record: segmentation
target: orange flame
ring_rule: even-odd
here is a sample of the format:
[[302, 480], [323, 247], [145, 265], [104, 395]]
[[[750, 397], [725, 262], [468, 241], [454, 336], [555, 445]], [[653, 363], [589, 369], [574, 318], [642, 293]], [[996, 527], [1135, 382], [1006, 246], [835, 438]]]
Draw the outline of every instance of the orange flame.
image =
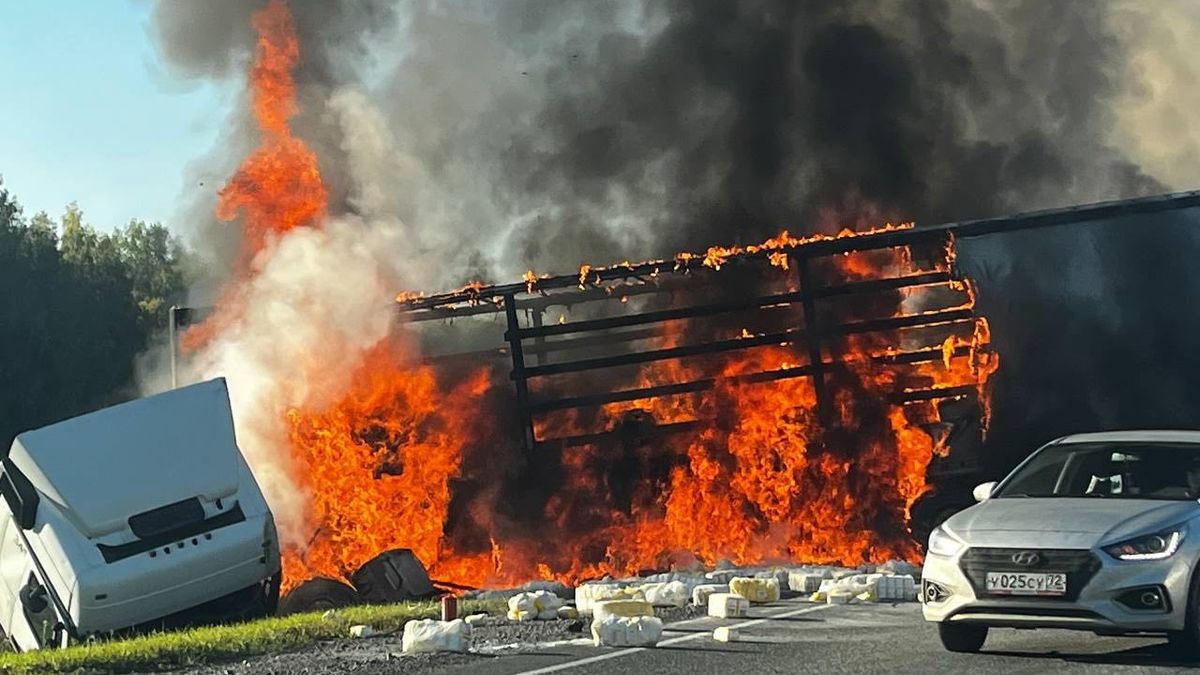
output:
[[223, 221], [240, 217], [245, 227], [244, 240], [247, 255], [252, 256], [263, 248], [270, 236], [316, 222], [324, 215], [327, 205], [327, 192], [321, 177], [316, 156], [301, 140], [292, 135], [288, 121], [297, 114], [296, 89], [291, 73], [300, 56], [293, 19], [287, 5], [281, 0], [272, 0], [252, 16], [252, 24], [257, 34], [257, 53], [249, 77], [254, 115], [262, 136], [260, 144], [243, 162], [228, 184], [220, 191], [216, 214]]
[[[906, 531], [910, 508], [925, 491], [927, 466], [945, 448], [926, 428], [939, 417], [934, 404], [895, 405], [887, 396], [907, 385], [879, 356], [896, 353], [887, 337], [858, 335], [829, 350], [845, 366], [828, 374], [835, 420], [820, 420], [816, 386], [809, 376], [752, 382], [741, 376], [813, 365], [795, 344], [726, 353], [699, 364], [664, 361], [641, 367], [623, 386], [642, 387], [710, 379], [712, 390], [604, 406], [586, 421], [578, 410], [538, 419], [537, 434], [569, 435], [644, 423], [686, 425], [688, 432], [627, 443], [596, 441], [554, 450], [553, 456], [525, 456], [503, 428], [511, 415], [507, 379], [485, 368], [451, 373], [404, 359], [399, 332], [347, 366], [353, 373], [349, 386], [330, 403], [306, 405], [287, 411], [288, 445], [309, 500], [305, 519], [312, 537], [284, 550], [285, 589], [315, 575], [344, 577], [384, 549], [412, 548], [438, 579], [480, 586], [550, 578], [573, 582], [584, 578], [731, 560], [743, 564], [785, 560], [853, 564], [890, 558], [917, 559], [920, 550]], [[297, 112], [291, 71], [300, 56], [292, 19], [284, 2], [273, 0], [252, 19], [259, 38], [250, 84], [262, 141], [220, 194], [217, 216], [244, 221], [246, 255], [255, 256], [276, 236], [320, 221], [328, 202], [314, 153], [290, 132], [289, 121]], [[977, 319], [971, 336], [939, 337], [930, 360], [915, 367], [924, 387], [978, 387], [987, 418], [986, 381], [998, 366], [985, 320]], [[676, 270], [721, 269], [735, 255], [761, 254], [775, 274], [791, 274], [788, 249], [833, 235], [796, 237], [786, 232], [757, 246], [712, 247], [703, 254], [681, 253], [673, 259]], [[902, 249], [836, 257], [829, 273], [844, 283], [914, 266], [909, 251]], [[632, 265], [627, 261], [609, 268], [580, 266], [578, 284], [615, 293], [596, 273]], [[460, 289], [469, 303], [479, 302], [486, 285], [476, 281]], [[686, 330], [676, 325], [658, 338], [669, 347], [679, 343]], [[972, 306], [975, 292], [968, 282], [951, 285]], [[540, 277], [532, 271], [523, 276], [527, 292], [537, 292]], [[236, 289], [221, 305], [224, 312], [238, 312]], [[526, 492], [513, 495], [504, 488], [514, 483]], [[210, 321], [205, 328], [218, 331], [223, 323]], [[953, 265], [951, 242], [944, 265]], [[835, 237], [859, 236], [846, 228]], [[533, 476], [522, 484], [513, 475]], [[513, 513], [518, 501], [527, 513]]]
[[291, 72], [300, 56], [293, 18], [287, 5], [281, 0], [270, 0], [266, 6], [252, 15], [252, 23], [257, 35], [256, 56], [248, 77], [253, 111], [261, 136], [260, 144], [241, 164], [231, 179], [219, 192], [215, 214], [223, 222], [241, 218], [243, 246], [236, 283], [223, 289], [216, 305], [216, 312], [203, 323], [190, 328], [181, 337], [181, 349], [188, 351], [199, 349], [229, 327], [245, 310], [239, 283], [249, 271], [250, 263], [272, 237], [299, 227], [317, 224], [327, 211], [327, 194], [315, 155], [302, 140], [292, 135], [288, 121], [298, 113], [295, 85]]
[[330, 408], [317, 411], [292, 410], [288, 414], [292, 452], [303, 471], [303, 479], [310, 492], [308, 520], [316, 526], [308, 545], [285, 550], [285, 577], [290, 585], [314, 575], [344, 577], [381, 551], [404, 544], [425, 561], [439, 560], [443, 524], [448, 516], [451, 480], [457, 476], [464, 452], [466, 418], [490, 382], [486, 370], [478, 371], [447, 391], [440, 390], [432, 369], [407, 364], [384, 343], [367, 354], [343, 399]]
[[[604, 441], [553, 450], [529, 462], [558, 462], [555, 484], [539, 488], [547, 493], [538, 516], [521, 528], [498, 515], [510, 506], [498, 486], [462, 500], [452, 486], [465, 479], [495, 483], [525, 463], [515, 445], [464, 417], [466, 409], [496, 420], [505, 414], [484, 401], [487, 395], [507, 392], [505, 380], [482, 375], [444, 378], [426, 367], [406, 370], [375, 354], [362, 366], [370, 381], [359, 381], [331, 411], [292, 411], [293, 444], [307, 464], [317, 535], [303, 553], [289, 554], [289, 585], [314, 574], [345, 574], [384, 548], [413, 547], [438, 578], [470, 585], [499, 585], [539, 578], [572, 582], [607, 574], [620, 575], [728, 558], [742, 564], [785, 560], [850, 564], [894, 558], [918, 559], [920, 550], [906, 530], [911, 506], [926, 490], [926, 467], [945, 449], [925, 425], [938, 420], [933, 404], [889, 404], [888, 395], [902, 388], [895, 369], [873, 357], [897, 352], [887, 336], [859, 335], [843, 346], [847, 372], [831, 375], [838, 418], [821, 425], [813, 382], [805, 376], [751, 384], [739, 375], [794, 368], [803, 358], [791, 344], [723, 355], [715, 367], [666, 360], [644, 366], [620, 388], [645, 387], [716, 377], [714, 391], [607, 405], [586, 422], [577, 409], [537, 419], [538, 437], [584, 434], [644, 418], [656, 424], [699, 423], [694, 431], [622, 448]], [[979, 318], [970, 337], [952, 336], [932, 346], [929, 360], [915, 371], [931, 387], [977, 386], [986, 405], [986, 382], [999, 363], [987, 349], [987, 323]], [[842, 282], [908, 272], [914, 261], [906, 249], [835, 256], [832, 274]], [[780, 275], [788, 270], [770, 256], [802, 240], [784, 234], [759, 246], [731, 249], [713, 248], [704, 256], [677, 256], [677, 263], [722, 266], [733, 256], [763, 251]], [[376, 475], [396, 456], [426, 458], [410, 479]], [[457, 498], [458, 509], [468, 511], [476, 536], [463, 538], [450, 506]], [[948, 286], [970, 308], [975, 296], [966, 281]], [[664, 334], [664, 347], [677, 346], [687, 331]], [[582, 286], [597, 268], [584, 266], [579, 272]], [[617, 487], [629, 475], [639, 476], [632, 486]], [[736, 336], [754, 336], [743, 327]]]

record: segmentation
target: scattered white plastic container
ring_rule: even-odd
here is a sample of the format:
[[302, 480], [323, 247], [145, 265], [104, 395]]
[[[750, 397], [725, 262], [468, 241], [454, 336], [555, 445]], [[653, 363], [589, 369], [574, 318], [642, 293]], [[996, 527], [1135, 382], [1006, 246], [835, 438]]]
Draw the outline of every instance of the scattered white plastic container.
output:
[[687, 603], [690, 595], [688, 587], [683, 581], [674, 581], [643, 584], [640, 589], [644, 594], [645, 600], [654, 606], [684, 607]]
[[855, 596], [851, 591], [841, 587], [835, 587], [824, 593], [826, 604], [847, 604], [853, 600]]
[[578, 619], [580, 615], [578, 611], [575, 607], [565, 605], [557, 609], [557, 617], [560, 619], [564, 619], [571, 620]]
[[708, 616], [722, 618], [738, 618], [747, 616], [750, 604], [746, 598], [733, 593], [714, 593], [708, 596]]
[[768, 578], [735, 577], [729, 583], [730, 591], [745, 598], [753, 603], [764, 603], [775, 602], [780, 599], [780, 588], [778, 579], [773, 576]]
[[909, 575], [881, 576], [876, 582], [875, 597], [880, 601], [912, 601], [916, 599], [916, 586], [915, 579]]
[[446, 622], [430, 619], [412, 620], [405, 624], [402, 639], [402, 649], [403, 653], [463, 652], [467, 650], [470, 631], [470, 625], [460, 619]]
[[789, 577], [788, 571], [781, 567], [771, 568], [771, 569], [758, 572], [753, 575], [754, 578], [765, 579], [775, 579], [781, 589], [788, 587]]
[[595, 582], [581, 585], [577, 587], [575, 595], [576, 607], [581, 614], [588, 615], [593, 613], [593, 605], [601, 601], [617, 599], [645, 599], [644, 593], [640, 589], [630, 588], [617, 583]]
[[818, 589], [811, 596], [813, 600], [839, 604], [853, 601], [870, 602], [884, 601], [888, 602], [911, 601], [916, 599], [916, 584], [914, 579], [907, 575], [888, 575], [875, 573], [850, 575], [837, 579], [829, 579], [822, 581]]
[[718, 584], [722, 584], [726, 585], [734, 578], [742, 574], [737, 570], [728, 569], [730, 570], [717, 570], [709, 572], [705, 575], [707, 580], [711, 583]]
[[798, 593], [811, 594], [819, 590], [822, 581], [827, 578], [823, 575], [801, 572], [793, 572], [789, 574], [788, 583], [788, 588], [792, 591]]
[[735, 628], [724, 626], [714, 629], [713, 634], [713, 640], [720, 642], [734, 642], [738, 641], [740, 637], [739, 632]]
[[541, 590], [531, 592], [519, 593], [508, 600], [508, 618], [515, 621], [540, 620], [552, 620], [557, 618], [559, 609], [565, 603], [552, 592]]
[[593, 621], [591, 629], [594, 645], [599, 646], [622, 647], [646, 647], [655, 645], [661, 638], [663, 627], [661, 619], [651, 616], [618, 616], [610, 615], [601, 620]]
[[726, 584], [701, 584], [692, 589], [692, 603], [695, 605], [705, 607], [707, 606], [709, 596], [715, 593], [729, 593], [729, 586]]
[[612, 616], [630, 617], [643, 616], [654, 616], [653, 606], [645, 600], [607, 600], [598, 602], [593, 605], [593, 623], [602, 621]]

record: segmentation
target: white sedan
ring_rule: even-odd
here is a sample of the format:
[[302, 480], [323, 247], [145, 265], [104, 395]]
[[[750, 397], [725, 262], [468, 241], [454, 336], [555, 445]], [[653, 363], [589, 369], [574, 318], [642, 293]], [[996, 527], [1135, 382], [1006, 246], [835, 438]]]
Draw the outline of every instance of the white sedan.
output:
[[942, 644], [953, 652], [980, 651], [991, 627], [1079, 629], [1107, 635], [1164, 635], [1182, 657], [1200, 657], [1200, 590], [1195, 572], [1200, 544], [1200, 432], [1168, 431], [1126, 431], [1076, 435], [1056, 440], [1037, 450], [1001, 482], [978, 485], [974, 495], [980, 503], [949, 518], [931, 533], [924, 567], [921, 594], [925, 619], [937, 623]]

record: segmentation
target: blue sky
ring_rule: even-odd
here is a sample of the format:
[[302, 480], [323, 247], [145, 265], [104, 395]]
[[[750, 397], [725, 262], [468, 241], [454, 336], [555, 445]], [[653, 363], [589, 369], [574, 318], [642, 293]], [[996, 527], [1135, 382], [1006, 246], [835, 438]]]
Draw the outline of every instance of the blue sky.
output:
[[0, 0], [0, 175], [29, 215], [43, 209], [58, 217], [68, 202], [77, 200], [88, 222], [107, 230], [137, 218], [170, 224], [184, 186], [185, 167], [213, 147], [228, 111], [231, 93], [212, 84], [183, 83], [162, 69], [148, 28], [151, 3], [126, 0]]

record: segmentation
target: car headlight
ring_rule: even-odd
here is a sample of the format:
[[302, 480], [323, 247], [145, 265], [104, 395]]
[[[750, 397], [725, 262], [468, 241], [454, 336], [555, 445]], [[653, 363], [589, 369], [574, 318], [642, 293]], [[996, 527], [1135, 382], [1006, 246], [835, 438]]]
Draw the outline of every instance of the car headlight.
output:
[[948, 533], [939, 525], [931, 532], [927, 549], [928, 553], [946, 557], [951, 557], [958, 553], [965, 546], [962, 542]]
[[1147, 560], [1158, 560], [1168, 558], [1177, 551], [1186, 533], [1186, 528], [1181, 526], [1158, 532], [1140, 536], [1121, 542], [1104, 547], [1104, 551], [1115, 558], [1128, 561]]

